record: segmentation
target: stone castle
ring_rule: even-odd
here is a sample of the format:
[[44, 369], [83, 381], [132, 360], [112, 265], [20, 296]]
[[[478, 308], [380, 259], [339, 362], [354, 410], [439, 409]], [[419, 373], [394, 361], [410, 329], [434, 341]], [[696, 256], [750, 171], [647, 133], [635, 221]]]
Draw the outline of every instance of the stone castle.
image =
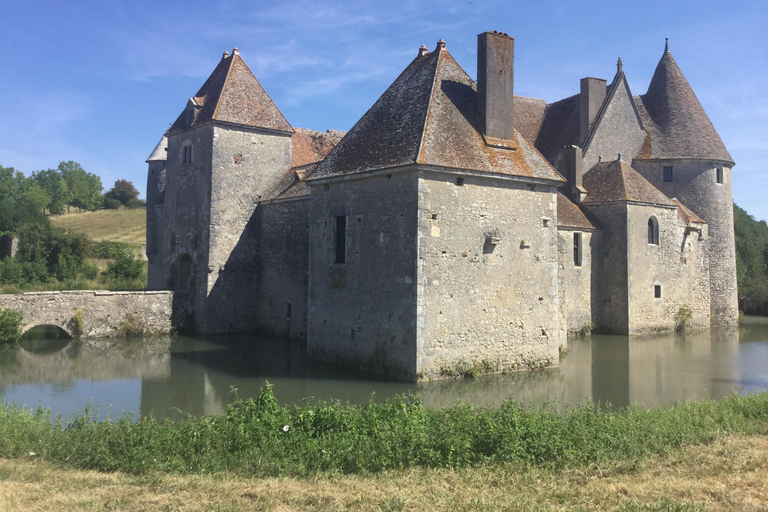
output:
[[504, 33], [488, 32], [478, 35], [477, 83], [456, 62], [441, 39], [432, 52], [422, 45], [415, 58], [349, 132], [319, 132], [291, 127], [236, 50], [227, 53], [148, 158], [147, 241], [150, 289], [174, 289], [189, 302], [195, 331], [213, 333], [261, 331], [305, 340], [309, 356], [406, 380], [434, 379], [463, 373], [519, 370], [555, 365], [569, 333], [596, 326], [603, 331], [629, 335], [673, 329], [681, 320], [694, 327], [738, 321], [731, 179], [732, 159], [667, 47], [644, 95], [633, 96], [619, 58], [614, 79], [582, 78], [578, 94], [553, 103], [514, 95], [514, 40]]

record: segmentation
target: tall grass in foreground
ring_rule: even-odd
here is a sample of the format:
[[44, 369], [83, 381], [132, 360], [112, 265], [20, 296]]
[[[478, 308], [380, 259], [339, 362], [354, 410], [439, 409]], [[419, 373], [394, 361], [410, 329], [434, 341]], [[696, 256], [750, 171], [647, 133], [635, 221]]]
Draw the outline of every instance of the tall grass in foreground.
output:
[[412, 395], [360, 406], [336, 402], [306, 403], [293, 407], [279, 406], [268, 385], [256, 400], [236, 400], [221, 417], [190, 417], [180, 423], [158, 422], [150, 417], [137, 419], [127, 415], [114, 422], [96, 420], [92, 409], [65, 425], [59, 421], [52, 426], [48, 410], [40, 409], [35, 412], [4, 404], [0, 408], [0, 457], [37, 456], [83, 468], [136, 473], [163, 471], [182, 473], [228, 471], [259, 476], [282, 475], [302, 476], [326, 472], [359, 473], [411, 467], [458, 467], [487, 464], [534, 465], [553, 468], [577, 467], [610, 460], [632, 458], [704, 442], [729, 434], [768, 434], [768, 393], [729, 397], [721, 402], [710, 400], [652, 409], [630, 408], [619, 411], [603, 411], [587, 404], [562, 414], [546, 407], [535, 409], [508, 402], [496, 409], [474, 408], [462, 403], [439, 410], [427, 409]]

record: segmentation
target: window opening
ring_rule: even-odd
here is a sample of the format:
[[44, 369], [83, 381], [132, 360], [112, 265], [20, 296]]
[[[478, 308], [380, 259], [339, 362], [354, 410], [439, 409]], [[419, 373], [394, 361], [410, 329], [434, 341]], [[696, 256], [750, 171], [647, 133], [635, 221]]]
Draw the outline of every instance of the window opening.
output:
[[672, 182], [673, 180], [673, 167], [671, 166], [664, 166], [663, 169], [663, 181], [666, 182]]
[[183, 163], [188, 163], [192, 162], [192, 146], [191, 144], [187, 144], [183, 146], [183, 156], [182, 154]]
[[659, 228], [657, 219], [654, 217], [650, 217], [648, 221], [648, 231], [647, 236], [648, 238], [647, 243], [653, 245], [659, 245]]
[[346, 226], [347, 220], [346, 216], [340, 216], [336, 218], [335, 248], [335, 258], [334, 263], [343, 264], [346, 262]]
[[654, 298], [659, 299], [662, 297], [661, 292], [661, 285], [654, 285]]
[[463, 186], [465, 182], [465, 180], [463, 177], [460, 177], [456, 178], [456, 184], [459, 186]]
[[716, 182], [719, 184], [724, 184], [723, 168], [717, 168], [716, 171]]
[[287, 302], [286, 305], [286, 320], [291, 320], [292, 316], [292, 304], [289, 302]]
[[582, 233], [574, 233], [573, 242], [573, 264], [578, 267], [582, 266]]

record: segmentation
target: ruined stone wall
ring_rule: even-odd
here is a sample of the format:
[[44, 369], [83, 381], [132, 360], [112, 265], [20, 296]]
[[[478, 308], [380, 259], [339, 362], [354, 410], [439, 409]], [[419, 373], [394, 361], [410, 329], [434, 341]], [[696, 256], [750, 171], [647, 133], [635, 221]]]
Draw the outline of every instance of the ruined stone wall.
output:
[[252, 233], [256, 221], [253, 217], [258, 201], [291, 166], [291, 134], [244, 128], [214, 125], [213, 130], [212, 174], [210, 208], [210, 224], [207, 228], [210, 235], [209, 253], [205, 287], [205, 307], [196, 311], [205, 313], [198, 324], [198, 329], [203, 332], [242, 332], [252, 330], [250, 307], [255, 299], [258, 287], [256, 254], [250, 248], [261, 243]]
[[558, 364], [559, 329], [558, 310], [556, 202], [555, 188], [536, 184], [533, 191], [527, 184], [510, 180], [465, 176], [463, 185], [457, 184], [457, 176], [423, 172], [419, 175], [418, 302], [418, 376], [426, 379], [443, 378], [474, 369], [487, 372], [528, 369]]
[[76, 334], [74, 317], [80, 312], [82, 319], [82, 338], [110, 337], [122, 335], [121, 329], [131, 328], [148, 334], [169, 332], [173, 326], [172, 317], [187, 305], [170, 291], [90, 291], [79, 291], [30, 292], [21, 294], [0, 295], [0, 308], [19, 310], [23, 316], [24, 330], [39, 325], [56, 325], [72, 335]]
[[[600, 277], [596, 271], [598, 265], [593, 265], [593, 258], [598, 258], [601, 253], [601, 233], [593, 231], [582, 231], [570, 228], [558, 228], [559, 279], [558, 288], [562, 324], [560, 328], [570, 334], [579, 333], [584, 327], [597, 323], [597, 318], [593, 316], [593, 307], [597, 305], [597, 281]], [[582, 236], [581, 266], [577, 265], [574, 258], [574, 237], [578, 233]], [[565, 349], [567, 337], [563, 337], [562, 345]]]
[[258, 291], [252, 311], [254, 318], [253, 323], [257, 330], [294, 338], [306, 338], [307, 328], [307, 308], [309, 257], [309, 197], [296, 200], [271, 202], [260, 205], [258, 218], [259, 226], [258, 246], [255, 252], [258, 259]]
[[594, 322], [602, 331], [620, 334], [628, 334], [628, 302], [627, 287], [628, 265], [627, 242], [627, 212], [625, 203], [611, 203], [607, 204], [584, 204], [583, 208], [595, 216], [603, 229], [601, 248], [592, 254], [593, 273], [597, 276], [596, 291], [593, 295]]
[[585, 149], [583, 158], [585, 172], [598, 162], [600, 155], [605, 160], [615, 160], [619, 152], [626, 157], [637, 154], [645, 139], [645, 132], [641, 127], [630, 97], [624, 84], [620, 83], [617, 90], [603, 115], [599, 125], [592, 137], [591, 141]]
[[[416, 352], [416, 311], [418, 211], [418, 178], [416, 173], [397, 173], [366, 178], [311, 185], [310, 204], [310, 258], [307, 349], [311, 357], [411, 380], [417, 379]], [[334, 264], [336, 220], [340, 216], [347, 216], [345, 264]]]
[[[628, 266], [629, 334], [634, 334], [675, 329], [677, 315], [682, 306], [692, 311], [691, 326], [700, 328], [708, 327], [710, 305], [708, 260], [706, 242], [707, 236], [705, 224], [701, 240], [696, 232], [688, 233], [675, 208], [664, 208], [644, 205], [630, 204], [628, 208]], [[659, 226], [659, 245], [648, 244], [648, 218], [655, 215]], [[661, 298], [654, 298], [654, 288], [661, 285]]]
[[[639, 173], [670, 198], [676, 198], [708, 223], [708, 238], [710, 272], [711, 302], [713, 320], [719, 323], [730, 324], [738, 322], [738, 304], [734, 229], [733, 224], [733, 209], [731, 169], [717, 162], [694, 160], [641, 160], [635, 159], [632, 165]], [[673, 182], [663, 182], [663, 166], [673, 166]], [[723, 184], [717, 184], [717, 168], [723, 169]]]

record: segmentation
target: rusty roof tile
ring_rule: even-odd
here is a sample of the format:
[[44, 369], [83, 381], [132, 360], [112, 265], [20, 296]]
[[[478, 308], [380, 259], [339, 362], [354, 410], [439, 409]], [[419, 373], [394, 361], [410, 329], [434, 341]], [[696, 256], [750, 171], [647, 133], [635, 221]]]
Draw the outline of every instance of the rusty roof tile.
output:
[[595, 230], [599, 229], [594, 222], [590, 221], [580, 207], [574, 203], [559, 191], [557, 194], [557, 224], [558, 228], [574, 228], [588, 230]]
[[320, 162], [335, 147], [344, 136], [345, 132], [330, 130], [322, 132], [301, 128], [296, 128], [292, 138], [292, 166], [296, 167], [311, 163]]
[[669, 206], [674, 206], [674, 203], [630, 166], [627, 162], [619, 159], [611, 162], [604, 162], [596, 164], [583, 176], [583, 185], [588, 194], [582, 203], [631, 202], [638, 202]]
[[[199, 126], [211, 120], [291, 133], [293, 129], [263, 88], [236, 50], [232, 55], [226, 53], [204, 84], [170, 128], [168, 133], [173, 133], [192, 126]], [[191, 116], [187, 115], [190, 108], [196, 109], [196, 115]]]
[[698, 216], [676, 198], [672, 198], [671, 200], [674, 204], [678, 206], [678, 217], [684, 221], [686, 225], [690, 225], [692, 223], [706, 223], [706, 221]]

